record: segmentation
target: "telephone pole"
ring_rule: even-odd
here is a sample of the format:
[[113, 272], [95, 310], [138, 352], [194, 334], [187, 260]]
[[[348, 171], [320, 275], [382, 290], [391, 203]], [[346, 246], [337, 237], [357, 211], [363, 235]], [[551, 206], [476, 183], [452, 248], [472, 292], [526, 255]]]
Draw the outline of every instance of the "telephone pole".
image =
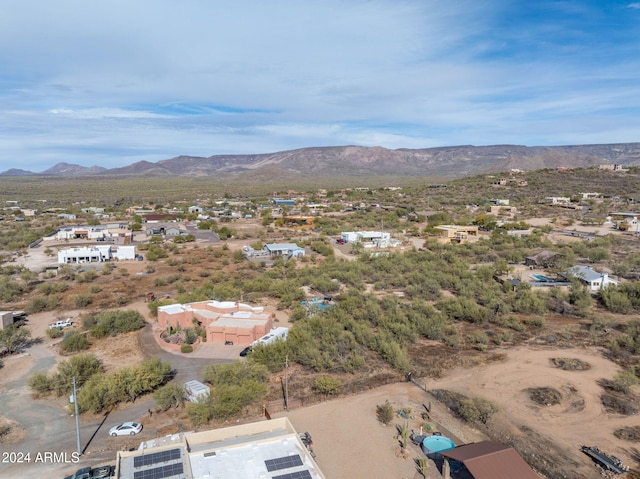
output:
[[81, 442], [80, 434], [79, 417], [77, 398], [76, 380], [76, 376], [73, 376], [73, 396], [74, 404], [75, 418], [77, 438], [77, 449], [78, 455], [82, 455]]
[[286, 355], [285, 358], [285, 410], [288, 411], [288, 355]]

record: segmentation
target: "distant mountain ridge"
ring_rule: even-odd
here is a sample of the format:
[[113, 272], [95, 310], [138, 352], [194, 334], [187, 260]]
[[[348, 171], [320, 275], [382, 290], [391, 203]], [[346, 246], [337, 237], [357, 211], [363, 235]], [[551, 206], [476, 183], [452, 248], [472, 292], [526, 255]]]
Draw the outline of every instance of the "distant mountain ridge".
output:
[[419, 149], [400, 149], [392, 150], [381, 147], [348, 146], [314, 147], [263, 154], [239, 155], [216, 155], [208, 157], [182, 156], [156, 162], [140, 161], [124, 167], [109, 169], [97, 166], [86, 167], [61, 162], [39, 174], [19, 169], [12, 169], [2, 172], [0, 176], [30, 176], [34, 175], [72, 177], [92, 176], [207, 177], [256, 176], [258, 172], [271, 173], [279, 172], [288, 176], [301, 178], [326, 177], [409, 176], [454, 178], [513, 169], [530, 170], [561, 167], [577, 168], [605, 164], [640, 165], [640, 143], [557, 146], [535, 146], [509, 145], [475, 146], [470, 145]]

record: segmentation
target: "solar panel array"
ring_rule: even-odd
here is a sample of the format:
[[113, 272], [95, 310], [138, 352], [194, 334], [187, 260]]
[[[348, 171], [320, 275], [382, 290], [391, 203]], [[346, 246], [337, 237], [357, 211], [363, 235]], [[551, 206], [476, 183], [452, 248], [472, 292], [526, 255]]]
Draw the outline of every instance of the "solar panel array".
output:
[[172, 449], [168, 450], [134, 457], [134, 467], [137, 468], [145, 466], [173, 460], [181, 458], [181, 453], [180, 449]]
[[312, 479], [312, 477], [309, 471], [305, 469], [301, 471], [289, 473], [283, 475], [275, 476], [274, 475], [272, 479]]
[[182, 463], [176, 463], [165, 466], [134, 472], [134, 479], [162, 479], [182, 474], [184, 470]]
[[295, 455], [287, 456], [271, 459], [265, 460], [267, 471], [271, 472], [277, 470], [290, 468], [303, 465], [303, 463], [299, 455]]

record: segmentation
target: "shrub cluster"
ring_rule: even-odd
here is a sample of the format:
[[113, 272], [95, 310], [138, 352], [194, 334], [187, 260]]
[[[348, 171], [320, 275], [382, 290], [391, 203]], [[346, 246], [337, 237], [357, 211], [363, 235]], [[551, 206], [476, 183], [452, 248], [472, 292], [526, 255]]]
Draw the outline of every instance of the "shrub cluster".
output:
[[194, 426], [206, 424], [213, 419], [227, 419], [241, 413], [243, 408], [266, 395], [267, 391], [268, 370], [265, 366], [249, 362], [240, 362], [230, 364], [205, 366], [203, 373], [204, 380], [212, 385], [212, 393], [207, 397], [195, 403], [188, 403], [186, 410], [187, 415]]
[[119, 310], [92, 313], [83, 318], [83, 327], [91, 332], [91, 335], [96, 338], [102, 338], [108, 336], [114, 336], [139, 329], [145, 326], [145, 321], [143, 317], [139, 312], [132, 310], [119, 311]]

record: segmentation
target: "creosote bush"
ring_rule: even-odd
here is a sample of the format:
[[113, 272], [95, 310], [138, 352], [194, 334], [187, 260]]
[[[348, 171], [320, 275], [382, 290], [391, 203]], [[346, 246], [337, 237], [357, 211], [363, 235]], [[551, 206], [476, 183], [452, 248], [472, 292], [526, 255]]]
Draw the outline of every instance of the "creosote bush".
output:
[[394, 410], [392, 406], [387, 399], [384, 404], [376, 406], [376, 417], [383, 425], [387, 426], [393, 421], [394, 417]]

